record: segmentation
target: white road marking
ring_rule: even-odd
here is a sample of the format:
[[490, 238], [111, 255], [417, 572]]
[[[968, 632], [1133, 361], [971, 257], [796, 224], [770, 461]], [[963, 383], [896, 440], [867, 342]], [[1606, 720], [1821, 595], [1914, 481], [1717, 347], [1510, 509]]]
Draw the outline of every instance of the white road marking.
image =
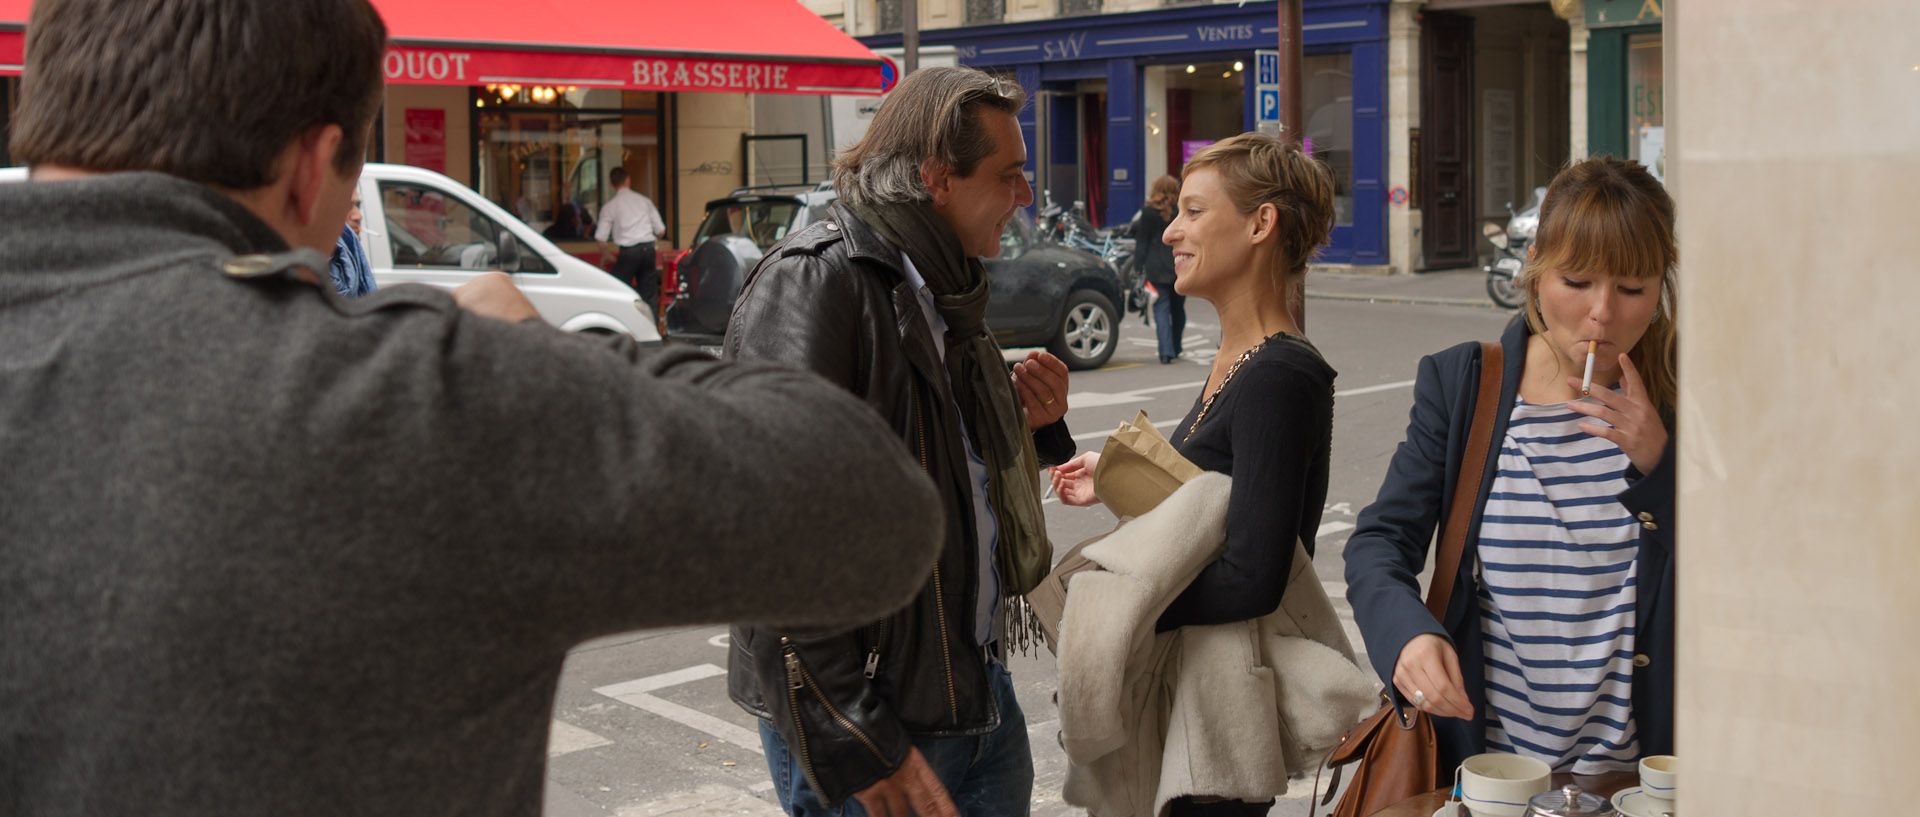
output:
[[730, 647], [730, 633], [723, 633], [713, 637], [708, 640], [709, 644], [716, 647], [725, 648]]
[[1335, 397], [1354, 396], [1391, 390], [1410, 387], [1416, 383], [1412, 380], [1406, 380], [1347, 390], [1336, 391]]
[[[1076, 442], [1099, 438], [1103, 439], [1109, 436], [1112, 432], [1100, 431], [1102, 432], [1091, 432], [1071, 436]], [[1164, 429], [1178, 424], [1180, 419], [1170, 420], [1152, 423], [1154, 427]]]
[[[1205, 381], [1190, 382], [1115, 393], [1077, 392], [1068, 394], [1069, 405], [1074, 408], [1103, 406], [1132, 402], [1143, 402], [1151, 398], [1141, 396], [1156, 392], [1204, 387]], [[1354, 396], [1410, 387], [1414, 385], [1415, 381], [1407, 380], [1345, 390], [1335, 391], [1335, 397]], [[1075, 442], [1106, 438], [1111, 432], [1100, 431], [1072, 435]], [[1181, 420], [1176, 419], [1152, 423], [1157, 428], [1168, 428], [1178, 424]], [[1329, 532], [1323, 529], [1321, 535]]]
[[636, 707], [758, 754], [765, 755], [758, 733], [713, 716], [660, 698], [649, 693], [669, 687], [724, 675], [727, 670], [711, 664], [702, 664], [667, 673], [596, 688], [595, 692]]
[[551, 722], [549, 736], [548, 755], [550, 759], [574, 752], [612, 744], [612, 741], [589, 731], [556, 719]]
[[785, 817], [779, 807], [740, 789], [722, 785], [710, 784], [701, 786], [692, 791], [676, 792], [648, 802], [619, 808], [616, 817], [739, 817], [744, 814], [753, 817]]
[[611, 697], [618, 698], [623, 695], [652, 692], [669, 687], [725, 675], [725, 669], [712, 664], [700, 664], [671, 672], [597, 688], [594, 692]]
[[1352, 523], [1341, 521], [1329, 521], [1321, 524], [1317, 530], [1316, 535], [1316, 539], [1337, 533], [1352, 529], [1355, 527]]

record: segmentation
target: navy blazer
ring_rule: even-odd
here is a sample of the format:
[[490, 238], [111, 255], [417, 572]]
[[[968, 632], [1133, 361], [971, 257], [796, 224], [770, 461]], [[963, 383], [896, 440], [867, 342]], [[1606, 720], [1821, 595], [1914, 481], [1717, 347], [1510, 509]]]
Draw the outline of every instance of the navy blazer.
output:
[[[1519, 317], [1503, 333], [1504, 362], [1499, 415], [1493, 419], [1493, 447], [1477, 493], [1464, 552], [1444, 620], [1437, 623], [1425, 607], [1418, 578], [1454, 495], [1477, 395], [1481, 361], [1480, 343], [1465, 343], [1421, 359], [1406, 438], [1396, 450], [1376, 500], [1362, 512], [1344, 551], [1347, 594], [1373, 666], [1397, 702], [1405, 703], [1391, 682], [1401, 649], [1413, 638], [1429, 632], [1449, 639], [1458, 653], [1467, 694], [1479, 716], [1485, 713], [1484, 650], [1473, 566], [1482, 513], [1495, 476], [1498, 448], [1504, 439], [1525, 361], [1529, 329]], [[1674, 568], [1676, 435], [1669, 417], [1669, 442], [1658, 466], [1648, 475], [1628, 468], [1629, 486], [1618, 498], [1642, 523], [1637, 569], [1636, 650], [1632, 688], [1633, 711], [1643, 755], [1672, 753], [1676, 586]], [[1467, 756], [1485, 751], [1485, 724], [1435, 717], [1441, 769], [1451, 769]]]

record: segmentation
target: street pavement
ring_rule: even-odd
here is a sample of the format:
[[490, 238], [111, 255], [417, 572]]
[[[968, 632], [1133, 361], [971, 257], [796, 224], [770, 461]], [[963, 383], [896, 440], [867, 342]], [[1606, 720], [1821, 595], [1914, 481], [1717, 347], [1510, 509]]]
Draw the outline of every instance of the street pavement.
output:
[[[772, 791], [754, 720], [728, 701], [725, 684], [727, 629], [717, 626], [622, 634], [581, 645], [570, 653], [557, 694], [550, 740], [546, 814], [550, 817], [778, 817], [781, 813]], [[1328, 498], [1316, 543], [1315, 568], [1358, 650], [1362, 645], [1345, 602], [1340, 549], [1358, 511], [1371, 500], [1394, 448], [1402, 438], [1418, 358], [1459, 342], [1495, 338], [1513, 313], [1490, 307], [1477, 270], [1410, 276], [1310, 274], [1306, 331], [1340, 374], [1336, 384], [1334, 451]], [[1107, 433], [1142, 409], [1164, 430], [1180, 420], [1200, 395], [1218, 342], [1218, 320], [1206, 303], [1190, 298], [1184, 354], [1170, 365], [1157, 364], [1153, 330], [1131, 315], [1124, 321], [1118, 349], [1107, 367], [1073, 374], [1068, 421], [1082, 450], [1097, 450]], [[1009, 658], [1033, 745], [1036, 771], [1034, 817], [1078, 817], [1085, 813], [1059, 800], [1067, 764], [1059, 745], [1053, 656], [1040, 653]], [[1050, 498], [1045, 506], [1049, 534], [1059, 551], [1112, 528], [1116, 520], [1102, 508], [1066, 508]], [[1272, 817], [1306, 816], [1311, 774], [1272, 809]]]

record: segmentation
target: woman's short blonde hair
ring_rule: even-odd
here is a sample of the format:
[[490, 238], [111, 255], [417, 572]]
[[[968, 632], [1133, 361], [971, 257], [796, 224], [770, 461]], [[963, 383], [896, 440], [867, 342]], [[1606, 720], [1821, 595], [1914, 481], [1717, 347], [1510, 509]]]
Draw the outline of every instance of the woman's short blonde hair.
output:
[[1273, 204], [1279, 212], [1278, 226], [1285, 273], [1289, 277], [1301, 275], [1317, 250], [1329, 241], [1334, 219], [1332, 174], [1325, 165], [1302, 151], [1299, 147], [1263, 132], [1247, 132], [1212, 144], [1195, 155], [1183, 168], [1183, 180], [1199, 169], [1211, 168], [1220, 175], [1223, 186], [1241, 214], [1251, 214], [1264, 204]]
[[1676, 270], [1678, 259], [1674, 203], [1661, 182], [1637, 162], [1603, 156], [1572, 163], [1554, 178], [1543, 201], [1532, 256], [1518, 281], [1526, 295], [1523, 311], [1531, 329], [1537, 334], [1547, 331], [1537, 298], [1543, 277], [1549, 273], [1604, 274], [1637, 279], [1659, 279], [1661, 286], [1660, 302], [1647, 332], [1628, 354], [1646, 386], [1650, 401], [1664, 412], [1673, 413], [1677, 396]]

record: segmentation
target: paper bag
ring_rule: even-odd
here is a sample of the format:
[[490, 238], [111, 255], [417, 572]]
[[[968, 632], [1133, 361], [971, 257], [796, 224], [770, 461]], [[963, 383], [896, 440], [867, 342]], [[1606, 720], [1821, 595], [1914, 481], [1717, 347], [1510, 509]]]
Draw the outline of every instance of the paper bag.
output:
[[[1095, 494], [1122, 523], [1153, 509], [1181, 485], [1204, 471], [1179, 454], [1142, 411], [1130, 423], [1125, 423], [1109, 436], [1102, 450], [1094, 478]], [[1037, 617], [1047, 648], [1057, 654], [1058, 629], [1064, 613], [1068, 582], [1079, 572], [1101, 568], [1081, 554], [1085, 547], [1109, 534], [1102, 534], [1072, 546], [1036, 588], [1027, 594], [1026, 601]]]

